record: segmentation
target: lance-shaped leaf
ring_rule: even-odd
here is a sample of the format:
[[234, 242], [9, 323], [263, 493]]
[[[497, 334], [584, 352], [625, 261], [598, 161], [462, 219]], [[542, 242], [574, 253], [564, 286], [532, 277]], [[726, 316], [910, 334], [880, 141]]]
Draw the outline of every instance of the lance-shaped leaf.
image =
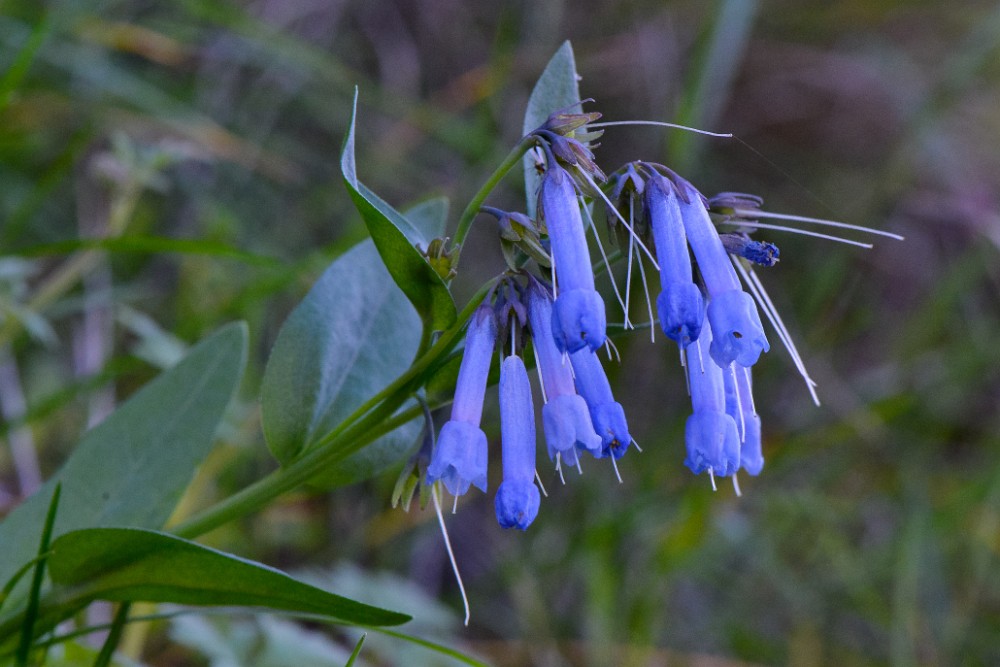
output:
[[396, 282], [416, 308], [425, 324], [435, 330], [444, 330], [455, 322], [456, 308], [445, 281], [417, 249], [418, 245], [426, 251], [432, 238], [370, 190], [357, 179], [355, 157], [355, 126], [357, 107], [357, 91], [355, 91], [354, 109], [341, 154], [341, 168], [345, 184], [356, 207], [363, 219], [385, 265]]
[[130, 528], [97, 528], [74, 531], [63, 535], [52, 543], [49, 570], [54, 586], [53, 597], [65, 605], [94, 600], [164, 602], [193, 605], [261, 607], [276, 610], [325, 615], [345, 622], [371, 626], [398, 625], [411, 619], [407, 615], [364, 604], [303, 583], [276, 569], [164, 533]]
[[[382, 264], [373, 242], [363, 241], [333, 262], [286, 320], [279, 333], [265, 371], [261, 396], [263, 429], [268, 446], [278, 461], [285, 465], [328, 435], [361, 405], [403, 373], [411, 364], [421, 339], [419, 316]], [[407, 455], [417, 443], [420, 421], [413, 421], [379, 439], [329, 469], [317, 471], [312, 483], [318, 486], [334, 486], [366, 479]]]
[[[64, 465], [40, 490], [9, 514], [0, 526], [0, 585], [34, 556], [55, 484], [62, 483], [62, 497], [52, 535], [57, 536], [75, 529], [109, 525], [162, 528], [198, 466], [212, 449], [215, 431], [241, 377], [245, 362], [247, 333], [244, 323], [227, 325], [192, 349], [178, 365], [152, 380], [100, 424], [85, 434]], [[15, 603], [8, 601], [5, 610]]]
[[[565, 41], [549, 62], [533, 89], [528, 102], [524, 119], [523, 132], [526, 135], [544, 124], [552, 113], [558, 111], [581, 111], [578, 78], [571, 42]], [[527, 213], [530, 218], [535, 218], [536, 197], [541, 178], [536, 166], [536, 151], [529, 151], [524, 158], [524, 166]]]

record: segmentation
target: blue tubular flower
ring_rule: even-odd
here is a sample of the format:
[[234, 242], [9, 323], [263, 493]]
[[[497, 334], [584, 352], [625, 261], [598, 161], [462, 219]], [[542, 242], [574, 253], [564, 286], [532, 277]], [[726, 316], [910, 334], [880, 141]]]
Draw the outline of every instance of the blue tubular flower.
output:
[[553, 339], [551, 327], [552, 303], [546, 289], [532, 279], [527, 292], [529, 322], [546, 400], [542, 410], [542, 420], [549, 458], [555, 460], [558, 454], [567, 465], [574, 466], [578, 463], [578, 447], [599, 454], [603, 440], [596, 434], [584, 399], [576, 393], [570, 365], [565, 362]]
[[497, 520], [502, 528], [516, 527], [524, 531], [533, 521], [537, 515], [540, 503], [540, 494], [534, 483], [535, 469], [535, 437], [534, 414], [529, 381], [525, 367], [520, 357], [510, 355], [501, 364], [500, 396], [503, 479], [496, 496], [495, 505]]
[[473, 313], [467, 332], [465, 350], [460, 366], [450, 420], [441, 428], [435, 450], [427, 470], [427, 483], [431, 484], [441, 479], [450, 493], [457, 496], [465, 494], [472, 484], [485, 492], [487, 483], [487, 443], [485, 433], [479, 428], [488, 375], [497, 333], [497, 326], [492, 308], [485, 303]]
[[624, 455], [632, 441], [622, 406], [615, 401], [606, 375], [596, 354], [587, 350], [581, 350], [570, 355], [577, 390], [587, 403], [593, 427], [602, 440], [602, 448], [599, 455], [595, 454], [598, 458], [610, 456], [617, 459]]
[[687, 366], [693, 407], [693, 414], [686, 420], [685, 437], [687, 456], [684, 462], [696, 475], [706, 470], [716, 475], [727, 476], [736, 472], [740, 465], [740, 438], [737, 423], [726, 410], [726, 396], [723, 373], [731, 373], [730, 368], [722, 368], [704, 359], [711, 344], [712, 335], [711, 326], [705, 326], [698, 340], [694, 344], [694, 348], [705, 362], [699, 366], [694, 354], [690, 354]]
[[655, 171], [645, 185], [644, 204], [647, 212], [646, 216], [653, 234], [656, 252], [659, 265], [662, 291], [656, 300], [661, 327], [666, 335], [684, 348], [699, 336], [704, 316], [704, 304], [701, 292], [692, 280], [692, 269], [679, 205], [673, 184]]
[[552, 160], [539, 191], [539, 209], [544, 217], [548, 232], [559, 290], [552, 317], [552, 326], [556, 343], [560, 350], [572, 352], [587, 347], [596, 351], [604, 342], [606, 334], [606, 318], [603, 300], [595, 290], [593, 274], [585, 237], [585, 229], [571, 176]]
[[734, 361], [741, 366], [753, 366], [761, 353], [769, 350], [769, 345], [763, 330], [757, 309], [750, 295], [742, 291], [737, 275], [700, 195], [695, 188], [682, 179], [677, 179], [680, 192], [679, 205], [688, 241], [694, 253], [711, 300], [708, 307], [707, 315], [715, 334], [715, 340], [709, 351], [712, 358], [721, 367], [725, 367]]

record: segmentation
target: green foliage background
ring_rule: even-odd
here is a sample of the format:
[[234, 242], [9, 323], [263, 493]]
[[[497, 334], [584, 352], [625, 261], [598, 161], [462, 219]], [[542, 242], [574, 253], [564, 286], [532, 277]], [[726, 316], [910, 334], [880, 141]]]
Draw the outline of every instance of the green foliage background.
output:
[[[402, 2], [31, 2], [0, 3], [0, 336], [5, 364], [18, 368], [27, 416], [2, 422], [7, 444], [30, 428], [45, 477], [55, 471], [85, 428], [221, 324], [241, 318], [250, 324], [248, 372], [215, 452], [202, 469], [178, 514], [238, 490], [274, 467], [262, 438], [257, 403], [265, 362], [282, 323], [332, 259], [367, 235], [340, 176], [339, 154], [358, 84], [357, 176], [398, 209], [433, 194], [448, 195], [458, 210], [517, 140], [530, 87], [559, 43], [573, 40], [583, 95], [610, 120], [647, 118], [733, 131], [741, 140], [728, 142], [645, 128], [608, 130], [596, 155], [606, 170], [637, 157], [670, 164], [705, 191], [738, 190], [764, 195], [770, 209], [866, 224], [907, 236], [867, 251], [775, 233], [783, 262], [762, 274], [820, 387], [821, 408], [813, 407], [787, 356], [776, 347], [756, 369], [757, 403], [764, 421], [766, 468], [737, 499], [728, 488], [715, 493], [681, 466], [687, 399], [673, 348], [635, 334], [618, 340], [623, 360], [612, 381], [644, 453], [623, 459], [621, 486], [608, 468], [591, 465], [564, 486], [548, 471], [542, 513], [526, 535], [502, 532], [494, 522], [491, 496], [476, 496], [448, 520], [474, 610], [468, 630], [437, 630], [496, 665], [692, 664], [710, 656], [719, 664], [974, 665], [1000, 663], [1000, 199], [1000, 6], [990, 2], [791, 1], [514, 3]], [[211, 545], [288, 569], [345, 561], [400, 574], [458, 608], [459, 603], [432, 513], [389, 509], [393, 473], [327, 494], [298, 493], [207, 538]], [[503, 266], [494, 231], [484, 218], [472, 229], [455, 289], [458, 303]], [[68, 289], [45, 301], [38, 290], [86, 239], [103, 238]], [[2, 503], [13, 507], [20, 490], [9, 446], [0, 449]], [[196, 658], [153, 640], [145, 648], [147, 664], [183, 664]], [[525, 196], [515, 174], [489, 203], [519, 209]], [[486, 416], [487, 433], [497, 442], [497, 419]]]

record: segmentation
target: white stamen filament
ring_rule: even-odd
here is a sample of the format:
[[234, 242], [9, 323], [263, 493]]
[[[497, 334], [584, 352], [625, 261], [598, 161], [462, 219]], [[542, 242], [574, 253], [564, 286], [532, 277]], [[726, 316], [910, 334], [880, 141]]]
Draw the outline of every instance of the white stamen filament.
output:
[[547, 404], [548, 400], [543, 378], [540, 361], [537, 349], [537, 345], [533, 344], [532, 349], [536, 364], [536, 373], [538, 378], [539, 384], [543, 399], [543, 404]]
[[649, 322], [651, 333], [651, 342], [655, 345], [655, 340], [656, 320], [653, 314], [652, 303], [649, 290], [643, 263], [640, 258], [638, 263], [644, 292], [646, 298], [648, 315], [649, 315]]
[[710, 465], [707, 469], [709, 475], [712, 488], [713, 491], [718, 491], [717, 487], [713, 469]]
[[561, 453], [556, 453], [556, 470], [558, 473], [562, 484], [564, 485], [566, 484], [563, 473], [562, 466], [562, 457]]
[[632, 121], [612, 121], [587, 124], [586, 129], [594, 128], [618, 126], [652, 126], [678, 129], [708, 136], [723, 138], [733, 138], [733, 133], [719, 133], [667, 122], [651, 121], [634, 120]]
[[735, 363], [730, 363], [728, 370], [730, 372], [732, 379], [737, 408], [740, 418], [739, 426], [740, 428], [740, 437], [741, 443], [745, 442], [746, 428], [745, 420], [742, 403], [737, 385], [737, 381], [735, 367]]
[[436, 483], [432, 486], [431, 493], [435, 508], [435, 511], [443, 537], [446, 549], [461, 595], [465, 612], [464, 626], [468, 627], [471, 615], [469, 603], [451, 544], [444, 520], [438, 496], [438, 484]]
[[737, 475], [735, 472], [732, 476], [732, 481], [737, 498], [742, 496], [741, 489], [737, 479]]
[[[628, 322], [629, 318], [629, 308], [631, 288], [632, 270], [634, 243], [634, 237], [630, 236], [629, 240], [627, 262], [627, 269], [625, 295], [625, 321]], [[629, 204], [630, 222], [633, 221], [633, 203], [630, 197]]]
[[748, 218], [755, 218], [759, 217], [800, 222], [859, 231], [890, 238], [897, 240], [906, 240], [903, 236], [894, 233], [859, 225], [855, 225], [832, 220], [807, 217], [788, 214], [774, 213], [765, 211], [746, 209], [734, 209], [734, 214]]
[[796, 368], [806, 383], [813, 401], [818, 407], [820, 403], [815, 390], [817, 384], [810, 376], [788, 330], [758, 277], [752, 270], [748, 269], [736, 257], [731, 257], [734, 265], [753, 296], [771, 323], [792, 359]]
[[605, 342], [605, 346], [607, 350], [609, 361], [612, 361], [612, 349], [618, 363], [621, 363], [621, 358], [620, 353], [616, 345], [612, 342], [610, 338], [606, 338]]
[[580, 169], [580, 172], [595, 191], [597, 191], [603, 200], [618, 219], [626, 228], [630, 232], [631, 236], [635, 238], [636, 242], [645, 253], [657, 270], [661, 271], [656, 258], [641, 240], [632, 227], [612, 204], [608, 198], [598, 186], [590, 175]]
[[631, 442], [639, 453], [643, 453], [643, 449], [640, 447], [638, 442], [633, 438]]
[[733, 226], [757, 229], [768, 229], [799, 234], [823, 239], [855, 246], [866, 249], [871, 249], [875, 245], [845, 238], [786, 226], [763, 223], [734, 220], [728, 220], [719, 223]]
[[550, 265], [552, 281], [553, 295], [553, 302], [558, 296], [558, 290], [556, 276], [556, 269], [555, 254], [550, 251]]
[[536, 467], [535, 474], [535, 480], [540, 488], [542, 495], [547, 498], [548, 494], [538, 472]]
[[622, 485], [623, 481], [618, 468], [615, 457], [609, 451], [609, 457], [611, 461], [616, 477], [619, 483]]
[[748, 385], [751, 389], [749, 393], [750, 402], [750, 406], [752, 414], [756, 415], [757, 413], [755, 406], [755, 400], [753, 395], [752, 386], [752, 382], [751, 371], [749, 367], [744, 367], [743, 371], [746, 377]]
[[592, 231], [607, 271], [607, 274], [611, 283], [612, 289], [620, 305], [625, 313], [624, 329], [628, 329], [632, 327], [628, 319], [628, 315], [625, 304], [622, 298], [612, 271], [611, 266], [594, 222], [587, 206], [581, 206], [586, 217], [589, 227]]
[[576, 465], [578, 472], [578, 474], [581, 475], [583, 474], [580, 459], [578, 454], [577, 459]]

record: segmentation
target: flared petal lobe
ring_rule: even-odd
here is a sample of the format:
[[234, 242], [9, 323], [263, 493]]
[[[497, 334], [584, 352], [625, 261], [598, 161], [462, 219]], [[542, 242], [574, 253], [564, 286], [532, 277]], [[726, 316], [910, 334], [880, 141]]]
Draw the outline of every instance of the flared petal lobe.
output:
[[554, 341], [560, 351], [573, 352], [587, 348], [592, 351], [599, 349], [604, 343], [606, 336], [606, 322], [605, 305], [601, 296], [595, 290], [574, 289], [560, 292], [555, 301], [551, 321]]
[[733, 290], [718, 294], [711, 299], [708, 306], [708, 318], [712, 326], [713, 340], [709, 353], [718, 366], [724, 367], [734, 362], [743, 367], [749, 367], [755, 364], [761, 353], [769, 351], [769, 344], [763, 329], [755, 303], [750, 295], [740, 290]]
[[429, 484], [441, 479], [449, 493], [456, 496], [464, 495], [472, 484], [484, 492], [487, 487], [487, 440], [484, 433], [478, 426], [460, 421], [447, 421], [441, 429], [437, 439], [436, 447], [427, 471], [427, 480]]
[[632, 441], [622, 406], [615, 401], [606, 375], [596, 354], [587, 350], [581, 350], [570, 355], [575, 377], [577, 391], [586, 401], [595, 432], [602, 438], [602, 448], [598, 458], [611, 456], [617, 459], [624, 455]]
[[585, 450], [599, 457], [603, 447], [603, 440], [595, 431], [587, 405], [582, 397], [574, 393], [553, 397], [542, 409], [543, 426], [549, 458], [553, 460], [560, 454], [563, 463], [574, 467], [578, 461], [578, 450]]

